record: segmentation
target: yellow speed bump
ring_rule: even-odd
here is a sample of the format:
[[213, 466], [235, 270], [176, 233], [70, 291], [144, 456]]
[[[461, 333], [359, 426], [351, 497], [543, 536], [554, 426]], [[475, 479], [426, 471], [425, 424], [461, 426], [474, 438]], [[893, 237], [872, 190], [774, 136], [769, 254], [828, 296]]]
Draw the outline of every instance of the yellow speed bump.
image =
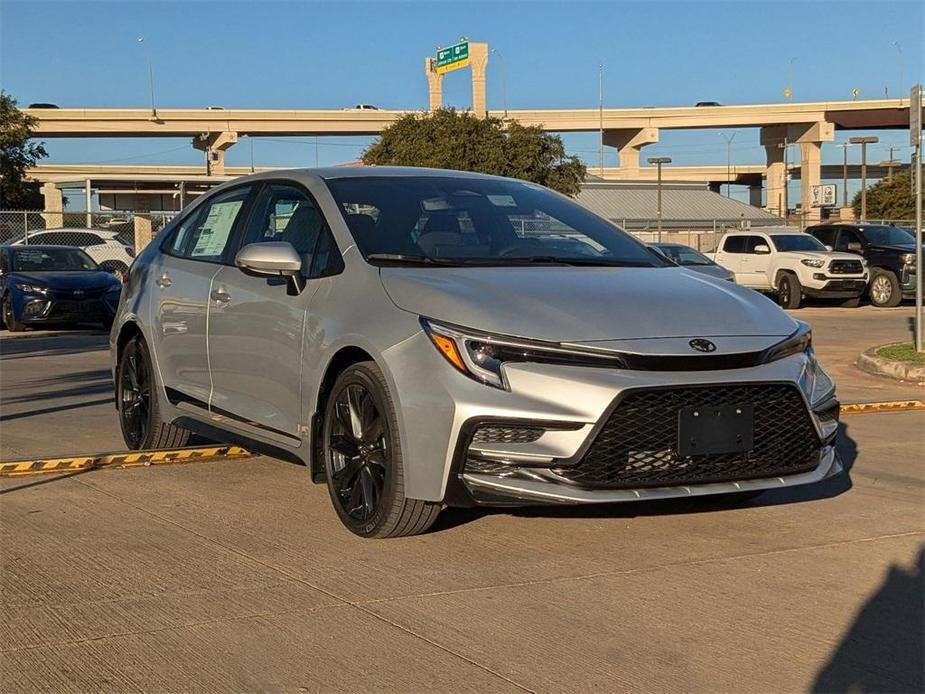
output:
[[904, 401], [896, 401], [842, 404], [839, 412], [843, 415], [902, 411], [925, 410], [925, 402], [918, 400], [906, 400]]
[[237, 446], [226, 446], [202, 448], [192, 448], [113, 453], [84, 456], [26, 460], [0, 462], [0, 477], [5, 477], [70, 472], [109, 467], [119, 467], [124, 468], [234, 458], [244, 458], [252, 456], [250, 452]]

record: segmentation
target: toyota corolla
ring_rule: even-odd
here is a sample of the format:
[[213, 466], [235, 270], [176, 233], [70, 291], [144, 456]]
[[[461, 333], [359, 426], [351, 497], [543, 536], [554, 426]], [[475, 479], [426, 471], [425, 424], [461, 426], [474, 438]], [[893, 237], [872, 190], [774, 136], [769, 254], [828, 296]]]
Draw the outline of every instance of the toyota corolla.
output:
[[304, 462], [314, 482], [326, 483], [337, 514], [346, 527], [363, 537], [390, 537], [424, 532], [445, 506], [607, 503], [742, 493], [818, 482], [842, 471], [833, 446], [839, 418], [834, 385], [813, 354], [810, 330], [757, 292], [677, 266], [615, 226], [545, 187], [516, 180], [440, 170], [375, 167], [272, 172], [237, 179], [212, 190], [182, 212], [139, 256], [132, 268], [111, 336], [118, 411], [124, 437], [131, 449], [183, 446], [193, 431], [243, 444], [254, 451]]

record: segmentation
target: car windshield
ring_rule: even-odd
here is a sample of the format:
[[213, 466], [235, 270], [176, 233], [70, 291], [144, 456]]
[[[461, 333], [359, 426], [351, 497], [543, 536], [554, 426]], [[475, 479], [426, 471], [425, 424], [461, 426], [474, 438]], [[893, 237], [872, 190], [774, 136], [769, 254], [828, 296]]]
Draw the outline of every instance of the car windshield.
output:
[[862, 230], [865, 238], [868, 243], [876, 245], [903, 245], [914, 244], [914, 236], [903, 228], [890, 226], [864, 226]]
[[770, 237], [776, 249], [781, 252], [794, 251], [826, 251], [825, 246], [818, 240], [814, 237], [808, 234], [781, 234], [779, 235], [771, 235]]
[[22, 272], [95, 271], [100, 268], [84, 251], [74, 248], [56, 248], [27, 247], [15, 249], [12, 253], [12, 270]]
[[706, 266], [716, 264], [707, 257], [693, 249], [686, 246], [664, 245], [660, 245], [656, 244], [655, 247], [672, 261], [683, 266]]
[[326, 181], [364, 257], [374, 263], [449, 265], [510, 265], [543, 264], [662, 267], [668, 265], [658, 254], [621, 230], [578, 205], [538, 185], [511, 180], [442, 176], [368, 176], [330, 179]]

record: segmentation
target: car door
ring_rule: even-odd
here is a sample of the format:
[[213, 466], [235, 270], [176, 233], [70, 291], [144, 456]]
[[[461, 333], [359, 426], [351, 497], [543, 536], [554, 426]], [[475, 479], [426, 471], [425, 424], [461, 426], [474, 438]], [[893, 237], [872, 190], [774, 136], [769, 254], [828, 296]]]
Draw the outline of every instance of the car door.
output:
[[162, 381], [173, 400], [185, 400], [205, 408], [210, 397], [212, 385], [208, 366], [207, 335], [207, 312], [212, 280], [222, 267], [223, 258], [230, 247], [233, 231], [244, 211], [253, 186], [247, 185], [217, 193], [199, 204], [177, 226], [150, 267], [153, 296], [154, 354]]
[[744, 249], [744, 236], [731, 235], [725, 237], [720, 248], [715, 255], [714, 259], [716, 263], [730, 271], [735, 275], [737, 283], [740, 283], [741, 263], [741, 255]]
[[312, 296], [317, 289], [318, 277], [328, 274], [329, 260], [340, 262], [329, 231], [317, 204], [306, 190], [296, 183], [270, 181], [257, 196], [240, 246], [273, 241], [291, 242], [303, 260], [301, 275], [305, 281], [300, 292], [288, 279], [249, 274], [234, 265], [224, 266], [214, 278], [209, 307], [209, 351], [213, 388], [210, 406], [213, 416], [224, 416], [259, 427], [270, 436], [298, 437], [301, 422], [301, 364], [306, 314]]
[[863, 243], [861, 238], [856, 230], [848, 227], [840, 228], [835, 244], [834, 250], [844, 252], [853, 253], [859, 255], [863, 255]]
[[741, 271], [743, 279], [741, 283], [754, 288], [765, 288], [773, 286], [768, 276], [771, 256], [769, 252], [760, 253], [756, 251], [756, 247], [765, 246], [771, 250], [771, 241], [763, 236], [751, 235], [745, 237], [745, 247], [741, 257]]

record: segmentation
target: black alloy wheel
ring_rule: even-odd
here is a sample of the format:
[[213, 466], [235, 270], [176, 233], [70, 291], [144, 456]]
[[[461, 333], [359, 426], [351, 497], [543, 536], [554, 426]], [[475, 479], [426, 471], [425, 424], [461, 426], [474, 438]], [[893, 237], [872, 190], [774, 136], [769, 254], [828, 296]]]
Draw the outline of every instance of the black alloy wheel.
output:
[[331, 456], [332, 480], [341, 509], [352, 519], [359, 523], [365, 523], [374, 515], [382, 499], [390, 453], [386, 423], [369, 390], [360, 384], [353, 383], [341, 390], [335, 399], [333, 405], [334, 420], [328, 435], [328, 444]]
[[146, 444], [151, 426], [151, 411], [152, 383], [150, 367], [147, 356], [137, 340], [133, 340], [125, 348], [120, 361], [119, 376], [119, 409], [121, 426], [124, 439], [131, 449], [141, 449]]

